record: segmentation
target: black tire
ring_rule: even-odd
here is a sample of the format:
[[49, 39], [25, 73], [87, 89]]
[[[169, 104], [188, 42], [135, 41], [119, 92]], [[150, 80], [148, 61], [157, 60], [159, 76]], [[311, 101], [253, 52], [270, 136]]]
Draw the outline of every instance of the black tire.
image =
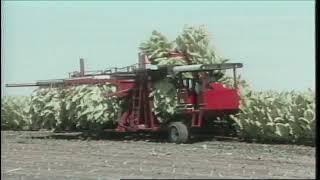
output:
[[180, 122], [173, 122], [169, 124], [168, 129], [169, 141], [174, 143], [181, 144], [179, 143], [184, 143], [188, 142], [189, 138], [189, 131], [187, 127], [184, 123]]

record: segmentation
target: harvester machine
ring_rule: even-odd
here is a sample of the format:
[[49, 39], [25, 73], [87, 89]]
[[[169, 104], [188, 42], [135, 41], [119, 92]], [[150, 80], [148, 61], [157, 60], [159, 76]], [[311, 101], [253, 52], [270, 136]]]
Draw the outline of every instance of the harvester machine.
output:
[[[139, 60], [137, 64], [121, 68], [111, 68], [99, 71], [85, 71], [84, 66], [84, 60], [80, 58], [80, 71], [69, 73], [69, 78], [40, 81], [35, 83], [15, 84], [6, 84], [7, 87], [21, 87], [30, 86], [47, 87], [74, 86], [86, 84], [102, 84], [109, 83], [117, 86], [117, 91], [114, 93], [105, 94], [106, 97], [113, 96], [127, 98], [129, 106], [127, 110], [119, 115], [114, 131], [123, 132], [139, 132], [143, 131], [156, 132], [164, 131], [168, 133], [168, 137], [171, 142], [180, 143], [184, 143], [189, 140], [192, 132], [200, 131], [206, 128], [220, 117], [224, 117], [228, 115], [238, 113], [240, 106], [240, 96], [236, 78], [236, 69], [244, 66], [240, 63], [206, 64], [172, 66], [157, 66], [157, 68], [151, 68], [146, 55], [139, 54]], [[174, 81], [177, 89], [178, 109], [173, 118], [161, 123], [157, 118], [153, 110], [154, 105], [153, 98], [149, 96], [154, 89], [154, 83], [165, 78], [169, 78]], [[232, 88], [225, 86], [217, 81], [218, 77], [214, 72], [225, 70], [233, 70], [233, 78], [234, 84]], [[187, 78], [182, 75], [185, 73], [191, 73], [194, 78]]]

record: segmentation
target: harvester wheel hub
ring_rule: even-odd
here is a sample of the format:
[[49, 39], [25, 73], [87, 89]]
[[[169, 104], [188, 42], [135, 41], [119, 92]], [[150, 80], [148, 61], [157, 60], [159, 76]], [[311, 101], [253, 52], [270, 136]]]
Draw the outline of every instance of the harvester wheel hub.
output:
[[170, 133], [168, 134], [172, 137], [170, 137], [172, 141], [176, 142], [179, 136], [179, 135], [178, 131], [176, 127], [171, 127], [170, 129]]

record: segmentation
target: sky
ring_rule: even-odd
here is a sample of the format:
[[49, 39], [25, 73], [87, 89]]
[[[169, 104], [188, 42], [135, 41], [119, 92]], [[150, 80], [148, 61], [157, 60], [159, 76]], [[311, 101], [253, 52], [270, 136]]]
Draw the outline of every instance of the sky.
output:
[[[315, 87], [315, 1], [200, 1], [175, 1], [171, 2], [145, 1], [60, 1], [56, 2], [36, 1], [1, 1], [2, 9], [1, 57], [2, 69], [2, 87], [6, 83], [34, 82], [40, 80], [68, 77], [68, 72], [79, 71], [79, 57], [85, 58], [85, 65], [87, 70], [100, 70], [115, 66], [121, 67], [136, 63], [138, 60], [139, 44], [149, 38], [153, 30], [157, 30], [167, 36], [170, 40], [174, 40], [183, 29], [184, 25], [206, 25], [211, 36], [212, 45], [220, 56], [230, 59], [230, 62], [239, 62], [245, 64], [240, 72], [243, 79], [247, 80], [255, 90], [300, 91]], [[34, 88], [2, 88], [2, 94], [7, 95], [29, 95]]]

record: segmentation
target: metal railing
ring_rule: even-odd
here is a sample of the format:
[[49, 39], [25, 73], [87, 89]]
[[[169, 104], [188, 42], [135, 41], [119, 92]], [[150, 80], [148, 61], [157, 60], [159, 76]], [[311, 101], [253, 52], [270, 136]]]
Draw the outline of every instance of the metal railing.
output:
[[[138, 68], [138, 64], [133, 64], [133, 65], [122, 67], [121, 68], [115, 67], [108, 68], [104, 70], [86, 71], [85, 71], [83, 76], [87, 76], [102, 75], [108, 75], [116, 73], [128, 73], [133, 72]], [[77, 72], [73, 72], [69, 73], [69, 77], [81, 77], [81, 73], [76, 71]]]

